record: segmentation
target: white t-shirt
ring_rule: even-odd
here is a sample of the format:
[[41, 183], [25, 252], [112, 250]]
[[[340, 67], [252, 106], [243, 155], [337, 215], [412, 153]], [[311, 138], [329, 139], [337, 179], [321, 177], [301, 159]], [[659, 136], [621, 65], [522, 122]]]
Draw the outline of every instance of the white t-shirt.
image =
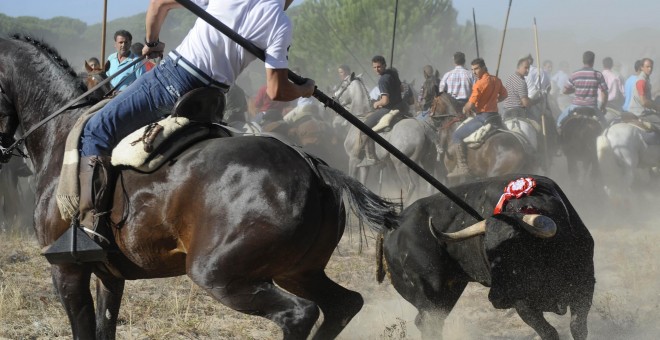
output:
[[[201, 7], [206, 7], [206, 11], [238, 34], [266, 52], [266, 67], [273, 69], [288, 68], [288, 52], [292, 39], [292, 23], [284, 11], [284, 0], [192, 0]], [[200, 18], [198, 18], [195, 24], [183, 41], [176, 49], [183, 57], [215, 80], [228, 85], [232, 85], [237, 77], [256, 57]]]

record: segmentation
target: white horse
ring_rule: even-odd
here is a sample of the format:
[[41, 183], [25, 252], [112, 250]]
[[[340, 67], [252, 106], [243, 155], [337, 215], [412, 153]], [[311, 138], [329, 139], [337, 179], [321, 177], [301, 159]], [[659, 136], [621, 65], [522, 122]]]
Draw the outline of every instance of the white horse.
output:
[[[361, 75], [355, 76], [353, 72], [351, 75], [342, 81], [339, 88], [334, 94], [334, 98], [349, 112], [358, 117], [364, 117], [368, 112], [372, 111], [371, 100], [367, 89], [360, 76]], [[344, 131], [343, 136], [345, 136], [349, 128], [349, 123], [342, 117], [338, 115], [334, 119], [332, 124], [336, 131]]]
[[646, 132], [640, 127], [627, 123], [617, 123], [606, 129], [597, 139], [597, 154], [600, 167], [603, 172], [607, 192], [612, 197], [631, 192], [636, 181], [640, 180], [643, 172], [649, 173], [652, 168], [660, 166], [660, 145], [649, 145], [644, 139]]

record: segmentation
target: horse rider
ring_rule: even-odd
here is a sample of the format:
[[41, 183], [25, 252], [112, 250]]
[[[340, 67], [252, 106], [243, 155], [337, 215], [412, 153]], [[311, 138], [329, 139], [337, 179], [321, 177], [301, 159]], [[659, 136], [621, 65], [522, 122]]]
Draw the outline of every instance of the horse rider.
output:
[[[399, 110], [401, 114], [406, 115], [408, 112], [408, 105], [403, 102], [401, 90], [402, 86], [398, 73], [394, 68], [386, 68], [386, 62], [383, 56], [377, 55], [372, 58], [372, 68], [380, 77], [378, 81], [379, 99], [373, 103], [374, 112], [370, 114], [364, 122], [369, 128], [373, 128], [380, 120], [383, 116], [392, 110]], [[356, 166], [361, 167], [371, 166], [377, 164], [377, 159], [375, 153], [375, 144], [368, 136], [361, 132], [358, 141], [360, 150], [364, 145], [365, 151], [365, 158]]]
[[625, 99], [622, 107], [623, 111], [629, 111], [629, 106], [633, 96], [633, 90], [640, 74], [642, 65], [642, 60], [636, 60], [634, 64], [634, 73], [625, 81], [624, 86], [624, 95]]
[[651, 123], [656, 134], [660, 129], [660, 108], [657, 103], [652, 100], [651, 95], [652, 93], [650, 77], [653, 71], [653, 67], [654, 63], [652, 59], [648, 58], [643, 58], [641, 64], [641, 68], [636, 82], [632, 90], [632, 98], [629, 105], [628, 111], [636, 116], [641, 120]]
[[[607, 104], [609, 91], [602, 73], [593, 69], [595, 58], [595, 54], [591, 51], [587, 51], [583, 53], [583, 68], [573, 73], [570, 78], [563, 91], [564, 95], [574, 93], [575, 95], [570, 106], [565, 109], [558, 118], [557, 123], [557, 128], [559, 129], [568, 116], [578, 108], [591, 108], [593, 113], [601, 124], [601, 125], [606, 126], [604, 114]], [[599, 88], [603, 97], [601, 103], [599, 108], [598, 103]]]
[[470, 97], [475, 80], [474, 74], [469, 70], [465, 68], [465, 54], [459, 51], [454, 53], [453, 60], [455, 67], [443, 75], [439, 85], [439, 91], [450, 94], [457, 102], [456, 112], [460, 112]]
[[604, 77], [609, 91], [608, 94], [608, 107], [609, 107], [615, 110], [621, 110], [624, 102], [624, 97], [623, 93], [624, 91], [622, 82], [620, 76], [612, 71], [614, 63], [612, 57], [605, 57], [602, 61], [603, 69], [602, 73]]
[[457, 163], [452, 172], [447, 175], [448, 178], [459, 177], [470, 174], [467, 161], [467, 146], [462, 140], [471, 134], [485, 124], [489, 123], [502, 126], [501, 117], [498, 112], [497, 104], [508, 97], [507, 91], [499, 78], [488, 73], [485, 62], [482, 58], [476, 58], [471, 63], [471, 67], [477, 79], [474, 84], [470, 98], [463, 108], [463, 112], [467, 115], [475, 115], [474, 119], [467, 122], [458, 128], [452, 136], [452, 150], [449, 151], [455, 153]]
[[526, 58], [528, 59], [530, 67], [528, 74], [525, 78], [528, 90], [528, 96], [531, 101], [530, 105], [528, 108], [529, 118], [533, 119], [540, 124], [542, 114], [546, 111], [544, 107], [546, 104], [543, 100], [543, 96], [547, 96], [551, 89], [551, 79], [549, 74], [545, 70], [541, 70], [533, 64], [535, 59], [529, 53]]
[[[140, 56], [131, 52], [132, 41], [132, 37], [131, 33], [125, 30], [118, 30], [114, 35], [114, 46], [117, 52], [110, 55], [107, 60], [109, 67], [106, 67], [107, 71], [107, 76], [111, 76], [116, 73], [121, 69], [132, 62]], [[115, 91], [119, 92], [124, 90], [146, 71], [145, 65], [137, 64], [111, 80], [110, 82]]]
[[[167, 115], [180, 97], [196, 88], [213, 87], [226, 92], [239, 74], [256, 58], [199, 17], [182, 42], [155, 68], [142, 76], [90, 118], [84, 128], [81, 139], [80, 202], [80, 224], [88, 228], [107, 227], [105, 217], [113, 196], [113, 171], [110, 161], [112, 150], [121, 139], [141, 127], [157, 121]], [[298, 98], [311, 96], [315, 88], [314, 80], [308, 79], [301, 86], [288, 81], [288, 52], [292, 39], [292, 22], [284, 12], [294, 0], [266, 0], [246, 2], [242, 0], [194, 0], [199, 6], [206, 6], [207, 12], [258, 46], [265, 46], [265, 67], [268, 97], [278, 101], [290, 101]], [[145, 46], [142, 53], [150, 58], [162, 56], [165, 46], [159, 39], [161, 28], [170, 9], [181, 7], [175, 0], [151, 0], [147, 10]]]
[[530, 105], [530, 99], [528, 96], [528, 89], [525, 77], [529, 72], [530, 66], [528, 58], [523, 58], [518, 61], [516, 71], [505, 80], [504, 85], [508, 95], [506, 99], [502, 103], [502, 105], [504, 112], [502, 116], [504, 120], [511, 118], [528, 118], [528, 114], [527, 109]]

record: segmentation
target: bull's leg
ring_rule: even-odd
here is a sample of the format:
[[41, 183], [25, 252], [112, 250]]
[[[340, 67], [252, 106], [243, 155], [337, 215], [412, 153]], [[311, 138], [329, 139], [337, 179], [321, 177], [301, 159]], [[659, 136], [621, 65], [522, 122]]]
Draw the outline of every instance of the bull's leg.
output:
[[583, 340], [587, 338], [588, 331], [587, 326], [587, 317], [592, 304], [593, 288], [592, 284], [590, 290], [586, 293], [576, 297], [569, 305], [570, 306], [571, 318], [570, 328], [572, 336], [576, 340]]
[[95, 339], [95, 317], [93, 301], [89, 288], [91, 275], [91, 270], [85, 267], [73, 264], [51, 265], [51, 274], [54, 285], [69, 319], [72, 331], [72, 339]]
[[559, 340], [559, 335], [555, 328], [547, 322], [544, 317], [542, 312], [538, 310], [530, 308], [524, 301], [519, 301], [515, 303], [515, 308], [522, 320], [531, 327], [538, 333], [542, 340]]
[[339, 285], [327, 277], [323, 271], [302, 273], [294, 278], [290, 277], [284, 278], [276, 278], [276, 283], [285, 289], [297, 295], [317, 303], [323, 313], [323, 321], [313, 338], [314, 339], [333, 339], [340, 333], [354, 316], [359, 312], [363, 305], [363, 298], [359, 293], [349, 290]]
[[[426, 298], [428, 299], [422, 307], [418, 307], [419, 312], [415, 320], [416, 325], [422, 334], [422, 339], [435, 339], [442, 338], [443, 328], [445, 320], [457, 302], [461, 295], [467, 285], [467, 282], [459, 281], [444, 281], [439, 290], [433, 292]], [[431, 292], [426, 292], [427, 295]]]
[[101, 279], [97, 279], [96, 292], [97, 299], [96, 312], [96, 340], [106, 339], [111, 340], [116, 338], [116, 330], [118, 315], [124, 290], [125, 280], [114, 278], [106, 277]]
[[206, 290], [215, 298], [228, 307], [247, 314], [261, 316], [270, 320], [280, 326], [283, 332], [283, 339], [306, 339], [319, 316], [319, 310], [315, 303], [288, 293], [277, 287], [270, 281], [243, 279], [239, 277], [222, 277], [212, 282], [208, 281], [206, 274], [200, 275], [190, 274], [191, 279]]

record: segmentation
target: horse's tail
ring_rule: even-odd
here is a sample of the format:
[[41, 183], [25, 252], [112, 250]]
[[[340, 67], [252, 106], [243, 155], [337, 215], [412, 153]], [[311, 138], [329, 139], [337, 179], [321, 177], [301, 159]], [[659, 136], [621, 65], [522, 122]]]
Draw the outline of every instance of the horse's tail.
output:
[[387, 230], [392, 230], [398, 228], [398, 212], [400, 209], [400, 204], [386, 200], [372, 192], [358, 181], [338, 170], [324, 165], [318, 165], [317, 167], [322, 177], [325, 181], [333, 190], [338, 197], [345, 196], [351, 209], [357, 217], [360, 223], [366, 222], [372, 230], [381, 233]]

